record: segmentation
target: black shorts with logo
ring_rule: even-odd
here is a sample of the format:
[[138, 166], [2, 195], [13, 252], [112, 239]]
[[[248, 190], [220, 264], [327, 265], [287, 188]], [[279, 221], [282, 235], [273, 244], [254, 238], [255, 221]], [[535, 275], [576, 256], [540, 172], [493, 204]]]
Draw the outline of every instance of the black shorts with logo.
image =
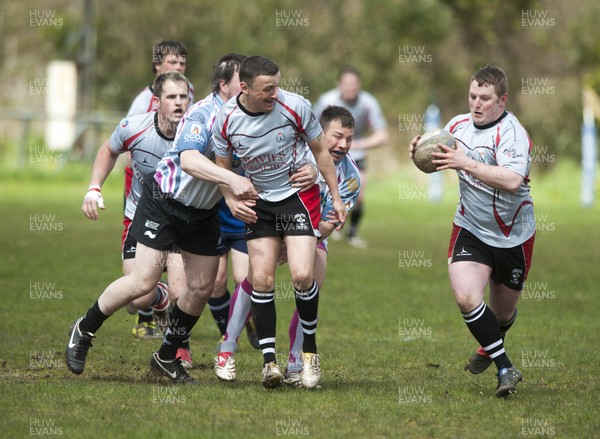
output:
[[206, 256], [219, 256], [220, 228], [218, 213], [218, 204], [209, 210], [197, 209], [180, 203], [161, 191], [157, 183], [152, 179], [144, 180], [142, 196], [139, 201], [129, 233], [140, 243], [156, 250], [169, 251], [176, 247], [183, 251]]
[[318, 229], [321, 214], [320, 207], [320, 192], [318, 184], [303, 192], [298, 192], [283, 200], [275, 202], [265, 201], [261, 199], [257, 200], [254, 209], [258, 217], [257, 223], [246, 225], [246, 239], [249, 240], [262, 237], [307, 236], [320, 236]]
[[509, 248], [500, 248], [491, 246], [481, 241], [466, 229], [453, 224], [453, 228], [448, 251], [448, 264], [463, 261], [472, 261], [487, 265], [492, 268], [491, 276], [494, 282], [505, 285], [510, 288], [518, 291], [522, 290], [525, 281], [531, 264], [535, 234], [521, 245]]

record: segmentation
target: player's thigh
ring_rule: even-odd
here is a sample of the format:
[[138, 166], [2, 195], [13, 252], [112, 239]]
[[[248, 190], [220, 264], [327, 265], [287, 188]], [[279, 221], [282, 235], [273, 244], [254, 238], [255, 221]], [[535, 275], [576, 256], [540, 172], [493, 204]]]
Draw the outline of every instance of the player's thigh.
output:
[[162, 275], [164, 265], [166, 262], [167, 252], [153, 249], [138, 242], [132, 271], [129, 275], [135, 283], [143, 289], [150, 291], [155, 288]]
[[279, 237], [262, 237], [248, 240], [248, 252], [251, 277], [251, 281], [255, 290], [260, 291], [273, 291], [276, 266], [279, 255], [281, 240]]
[[296, 235], [292, 236], [288, 235], [285, 238], [289, 268], [293, 283], [300, 283], [303, 285], [298, 285], [298, 289], [305, 289], [310, 288], [310, 283], [305, 285], [315, 277], [313, 271], [315, 255], [316, 237], [303, 235], [298, 236]]
[[449, 276], [452, 290], [459, 308], [464, 312], [470, 311], [479, 305], [483, 301], [486, 288], [490, 278], [491, 272], [491, 267], [482, 263], [471, 261], [452, 262], [448, 267]]
[[238, 285], [247, 277], [249, 269], [249, 258], [247, 252], [242, 252], [232, 248], [230, 252], [231, 265], [231, 269], [233, 278], [235, 284]]
[[134, 265], [135, 258], [131, 259], [123, 259], [122, 264], [123, 274], [126, 275], [130, 274], [132, 272]]

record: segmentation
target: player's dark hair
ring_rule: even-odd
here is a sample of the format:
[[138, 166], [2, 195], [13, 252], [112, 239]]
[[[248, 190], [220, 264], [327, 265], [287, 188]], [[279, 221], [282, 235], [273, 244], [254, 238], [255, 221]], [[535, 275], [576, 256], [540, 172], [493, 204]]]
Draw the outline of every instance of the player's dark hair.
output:
[[167, 55], [175, 54], [186, 59], [188, 53], [187, 49], [185, 45], [177, 41], [165, 40], [153, 46], [152, 63], [154, 73], [157, 72], [156, 68], [156, 64], [162, 64], [164, 61]]
[[161, 97], [163, 87], [166, 81], [169, 80], [173, 82], [184, 82], [189, 94], [189, 84], [186, 76], [179, 72], [174, 71], [170, 71], [161, 73], [155, 77], [152, 87], [154, 95], [159, 98]]
[[279, 72], [278, 66], [272, 61], [267, 58], [260, 56], [250, 56], [243, 61], [240, 67], [240, 81], [251, 87], [255, 78], [262, 75], [273, 76]]
[[338, 74], [338, 80], [342, 78], [345, 74], [351, 74], [355, 75], [358, 79], [362, 79], [359, 71], [355, 68], [351, 66], [346, 66], [341, 69], [340, 70]]
[[217, 62], [217, 64], [214, 68], [211, 84], [212, 91], [217, 94], [220, 89], [220, 82], [223, 81], [227, 84], [231, 81], [236, 71], [239, 71], [241, 63], [246, 59], [245, 55], [231, 53], [221, 57]]
[[325, 131], [331, 122], [335, 120], [338, 120], [343, 128], [347, 128], [354, 129], [355, 125], [355, 120], [353, 116], [350, 111], [343, 107], [339, 106], [327, 106], [323, 111], [321, 115], [319, 120], [322, 127], [324, 131]]
[[508, 91], [508, 83], [506, 75], [504, 71], [497, 67], [486, 65], [473, 74], [469, 81], [469, 86], [473, 81], [477, 81], [478, 86], [493, 85], [496, 94], [499, 98], [505, 95]]

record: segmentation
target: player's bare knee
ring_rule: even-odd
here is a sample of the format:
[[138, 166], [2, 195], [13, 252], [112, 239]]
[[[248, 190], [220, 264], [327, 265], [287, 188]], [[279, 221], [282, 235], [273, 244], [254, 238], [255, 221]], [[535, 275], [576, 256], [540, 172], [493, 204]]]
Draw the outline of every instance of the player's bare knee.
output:
[[274, 277], [267, 275], [260, 275], [254, 274], [252, 284], [255, 291], [266, 292], [274, 290]]
[[292, 278], [292, 282], [295, 288], [300, 291], [304, 291], [310, 289], [313, 283], [313, 274], [308, 272], [303, 274], [301, 273], [296, 275]]
[[481, 305], [482, 300], [471, 295], [467, 294], [463, 295], [455, 293], [456, 302], [459, 308], [462, 313], [466, 313], [471, 311]]

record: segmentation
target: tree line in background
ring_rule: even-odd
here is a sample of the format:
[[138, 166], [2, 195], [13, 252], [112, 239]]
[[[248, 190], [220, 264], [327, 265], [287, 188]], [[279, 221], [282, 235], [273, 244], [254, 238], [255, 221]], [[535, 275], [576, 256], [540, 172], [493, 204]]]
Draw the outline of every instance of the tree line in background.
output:
[[442, 112], [442, 123], [457, 113], [467, 112], [467, 81], [473, 71], [487, 63], [502, 67], [509, 76], [509, 110], [514, 111], [529, 131], [535, 145], [546, 148], [554, 154], [578, 159], [580, 150], [581, 88], [584, 81], [600, 91], [600, 30], [600, 8], [594, 0], [581, 0], [571, 3], [558, 0], [508, 2], [500, 0], [379, 0], [371, 2], [355, 0], [317, 1], [259, 0], [255, 2], [213, 2], [201, 0], [184, 4], [174, 0], [152, 0], [141, 2], [125, 2], [114, 0], [89, 0], [94, 12], [94, 55], [83, 55], [85, 0], [72, 1], [64, 0], [11, 0], [0, 10], [0, 71], [5, 82], [0, 99], [4, 110], [24, 108], [43, 108], [43, 95], [29, 93], [31, 78], [44, 77], [47, 62], [56, 59], [76, 60], [81, 70], [90, 67], [89, 107], [94, 110], [125, 112], [134, 96], [152, 80], [152, 45], [164, 39], [175, 39], [185, 43], [189, 51], [187, 75], [195, 86], [198, 99], [208, 93], [213, 64], [220, 55], [230, 52], [265, 55], [276, 61], [282, 72], [283, 86], [315, 102], [321, 93], [335, 86], [338, 69], [347, 65], [356, 66], [362, 73], [363, 87], [379, 99], [395, 139], [401, 142], [424, 130], [423, 112], [430, 103], [438, 104]]

